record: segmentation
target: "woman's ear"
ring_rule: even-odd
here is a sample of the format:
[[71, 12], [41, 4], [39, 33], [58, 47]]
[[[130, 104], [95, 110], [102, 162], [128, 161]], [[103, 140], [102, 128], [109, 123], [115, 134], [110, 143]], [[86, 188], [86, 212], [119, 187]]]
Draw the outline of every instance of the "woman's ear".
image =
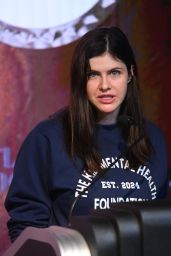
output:
[[134, 75], [134, 68], [132, 64], [131, 67], [130, 72], [132, 78]]
[[129, 74], [128, 80], [128, 84], [132, 79], [132, 75], [130, 74]]
[[133, 65], [131, 65], [131, 69], [130, 70], [128, 80], [128, 84], [132, 79], [132, 78], [134, 75], [133, 69]]

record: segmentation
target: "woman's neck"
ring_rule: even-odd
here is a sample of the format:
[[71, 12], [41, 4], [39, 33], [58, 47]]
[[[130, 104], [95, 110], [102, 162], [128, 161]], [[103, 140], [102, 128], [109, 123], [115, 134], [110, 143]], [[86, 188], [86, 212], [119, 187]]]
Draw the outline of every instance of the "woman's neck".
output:
[[108, 113], [100, 112], [98, 115], [98, 124], [106, 125], [115, 124], [117, 122], [117, 118], [119, 111], [119, 109], [114, 111], [110, 113]]

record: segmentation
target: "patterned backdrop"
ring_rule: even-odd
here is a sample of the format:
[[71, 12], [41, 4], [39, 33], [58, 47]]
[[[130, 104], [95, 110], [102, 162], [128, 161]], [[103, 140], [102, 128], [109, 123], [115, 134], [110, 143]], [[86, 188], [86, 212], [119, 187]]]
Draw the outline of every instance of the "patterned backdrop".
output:
[[[25, 136], [36, 123], [54, 112], [61, 107], [67, 104], [69, 92], [69, 69], [71, 56], [75, 43], [58, 48], [39, 50], [17, 48], [0, 43], [0, 48], [0, 191], [1, 195], [0, 210], [0, 256], [9, 247], [10, 243], [7, 236], [6, 221], [8, 217], [3, 206], [6, 193], [12, 177], [12, 171], [17, 151]], [[105, 25], [119, 25], [125, 32], [128, 36], [134, 48], [138, 62], [140, 74], [140, 78], [145, 109], [147, 116], [164, 130], [168, 145], [170, 160], [171, 158], [171, 135], [170, 131], [171, 123], [170, 105], [171, 93], [171, 40], [171, 5], [170, 1], [165, 0], [144, 0], [142, 1], [122, 0], [118, 2], [115, 12], [102, 24]]]

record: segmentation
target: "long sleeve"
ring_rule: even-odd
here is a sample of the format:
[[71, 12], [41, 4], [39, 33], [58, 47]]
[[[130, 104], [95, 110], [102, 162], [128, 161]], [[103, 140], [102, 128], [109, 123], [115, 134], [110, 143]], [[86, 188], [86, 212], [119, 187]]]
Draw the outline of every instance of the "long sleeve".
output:
[[21, 147], [16, 162], [14, 170], [14, 174], [12, 182], [5, 202], [5, 206], [10, 216], [10, 218], [7, 224], [9, 231], [9, 235], [12, 241], [13, 241], [17, 238], [24, 228], [28, 226], [41, 227], [47, 227], [49, 224], [51, 213], [51, 209], [50, 207], [51, 203], [48, 192], [48, 183], [47, 178], [49, 152], [48, 141], [47, 137], [37, 132], [35, 128], [28, 136]]

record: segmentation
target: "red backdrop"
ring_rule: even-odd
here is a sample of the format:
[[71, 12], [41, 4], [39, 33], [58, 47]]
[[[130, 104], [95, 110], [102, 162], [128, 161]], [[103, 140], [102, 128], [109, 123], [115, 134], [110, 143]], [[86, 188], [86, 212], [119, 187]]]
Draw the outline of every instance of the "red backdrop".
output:
[[[18, 149], [26, 135], [35, 124], [57, 110], [61, 107], [67, 104], [69, 92], [69, 69], [71, 56], [75, 43], [63, 47], [43, 50], [32, 50], [16, 48], [2, 44], [0, 46], [0, 190], [1, 194], [0, 211], [0, 256], [7, 249], [10, 244], [7, 236], [6, 221], [8, 217], [3, 206], [4, 199], [12, 176], [12, 169]], [[103, 25], [117, 25], [121, 27], [128, 36], [135, 51], [139, 67], [141, 85], [146, 115], [159, 126], [163, 129], [167, 140], [169, 152], [169, 156], [171, 156], [171, 134], [169, 130], [171, 126], [171, 116], [169, 109], [171, 94], [171, 78], [170, 74], [171, 60], [171, 30], [169, 26], [171, 15], [171, 5], [169, 1], [153, 0], [134, 1], [128, 0], [120, 0], [117, 5], [116, 11], [107, 19]]]

